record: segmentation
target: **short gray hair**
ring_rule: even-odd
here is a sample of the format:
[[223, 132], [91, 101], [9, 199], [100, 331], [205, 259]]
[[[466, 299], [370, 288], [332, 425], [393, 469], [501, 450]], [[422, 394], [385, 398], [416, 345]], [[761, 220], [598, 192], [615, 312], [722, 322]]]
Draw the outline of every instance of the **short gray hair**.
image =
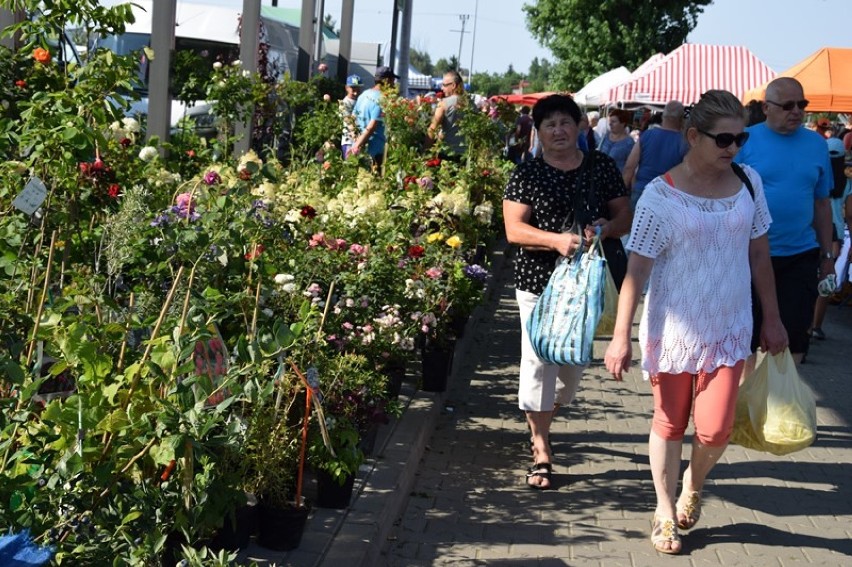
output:
[[663, 118], [669, 118], [682, 119], [684, 114], [684, 106], [681, 102], [676, 100], [667, 102], [663, 110], [662, 115]]

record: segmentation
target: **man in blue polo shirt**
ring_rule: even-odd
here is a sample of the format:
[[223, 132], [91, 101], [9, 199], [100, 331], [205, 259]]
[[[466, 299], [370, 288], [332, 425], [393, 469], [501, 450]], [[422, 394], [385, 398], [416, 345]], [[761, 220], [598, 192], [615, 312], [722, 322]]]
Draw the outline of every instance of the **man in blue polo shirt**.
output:
[[382, 88], [392, 86], [398, 77], [389, 67], [383, 66], [377, 69], [374, 77], [375, 81], [374, 87], [363, 92], [358, 98], [354, 107], [354, 115], [360, 133], [350, 149], [350, 155], [356, 155], [364, 148], [371, 158], [374, 171], [380, 171], [383, 161], [386, 140], [384, 118], [384, 114], [381, 106], [382, 94]]
[[[748, 128], [749, 139], [736, 156], [736, 161], [752, 166], [761, 176], [772, 220], [768, 235], [781, 318], [789, 337], [790, 350], [797, 363], [801, 363], [808, 350], [808, 330], [812, 321], [819, 280], [834, 273], [834, 258], [831, 245], [832, 226], [829, 190], [833, 183], [833, 175], [824, 137], [801, 126], [807, 102], [801, 84], [793, 78], [783, 77], [774, 80], [767, 87], [763, 104], [766, 121]], [[756, 351], [762, 317], [759, 303], [754, 300], [755, 321], [751, 350]]]

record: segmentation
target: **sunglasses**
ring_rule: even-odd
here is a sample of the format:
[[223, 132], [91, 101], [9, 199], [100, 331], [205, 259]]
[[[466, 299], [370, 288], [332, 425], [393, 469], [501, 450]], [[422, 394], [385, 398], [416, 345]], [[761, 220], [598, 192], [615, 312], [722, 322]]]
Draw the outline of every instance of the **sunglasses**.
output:
[[782, 104], [768, 99], [765, 102], [779, 107], [783, 110], [789, 112], [795, 107], [797, 107], [801, 110], [803, 110], [808, 106], [809, 102], [808, 100], [804, 99], [796, 101], [788, 101]]
[[742, 132], [738, 134], [726, 133], [712, 134], [703, 130], [698, 129], [699, 132], [713, 139], [717, 147], [721, 149], [728, 148], [733, 143], [739, 148], [745, 144], [749, 137], [749, 132]]
[[456, 83], [451, 82], [449, 83], [442, 83], [442, 86], [445, 87], [453, 86]]

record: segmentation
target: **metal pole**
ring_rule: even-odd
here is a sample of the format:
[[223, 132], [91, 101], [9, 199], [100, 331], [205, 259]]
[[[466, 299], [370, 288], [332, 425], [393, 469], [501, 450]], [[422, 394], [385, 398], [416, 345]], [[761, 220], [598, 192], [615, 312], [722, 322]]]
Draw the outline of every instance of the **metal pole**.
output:
[[[169, 91], [171, 54], [174, 49], [174, 44], [176, 13], [176, 0], [153, 0], [152, 9], [152, 21], [151, 44], [155, 57], [149, 62], [149, 98], [147, 124], [147, 138], [158, 137], [161, 143], [167, 143], [169, 139], [170, 127], [171, 95]], [[160, 151], [161, 155], [165, 155], [165, 150], [161, 147]]]
[[466, 22], [470, 16], [465, 14], [460, 14], [459, 18], [462, 24], [461, 30], [450, 30], [453, 31], [460, 31], [460, 37], [458, 53], [456, 63], [457, 67], [456, 71], [460, 72], [461, 68], [461, 54], [462, 50], [463, 38], [465, 31]]
[[312, 56], [314, 48], [314, 41], [313, 37], [314, 21], [316, 6], [315, 0], [302, 0], [301, 16], [299, 36], [299, 46], [296, 79], [305, 82], [309, 80], [312, 63]]
[[[254, 73], [258, 71], [258, 53], [260, 12], [261, 8], [260, 0], [243, 0], [243, 5], [240, 32], [240, 59], [244, 70]], [[251, 146], [254, 108], [252, 104], [250, 108], [246, 108], [246, 119], [235, 124], [235, 135], [236, 139], [233, 151], [235, 158], [245, 154]]]
[[399, 3], [403, 0], [393, 0], [392, 19], [392, 26], [390, 46], [389, 57], [387, 62], [383, 64], [393, 69], [395, 68], [396, 56], [397, 36], [399, 24]]
[[351, 58], [352, 34], [354, 15], [354, 0], [343, 0], [342, 5], [340, 36], [337, 69], [337, 77], [343, 83], [349, 74], [349, 67]]
[[413, 0], [405, 0], [403, 8], [400, 44], [399, 74], [400, 78], [400, 92], [403, 97], [409, 96], [409, 75], [410, 49], [412, 25], [413, 7]]
[[[27, 17], [23, 11], [14, 11], [4, 8], [0, 8], [0, 30], [4, 30], [8, 27], [21, 22]], [[12, 36], [4, 37], [0, 38], [0, 45], [4, 46], [15, 52], [20, 42], [20, 34], [17, 33]]]
[[315, 61], [320, 62], [322, 61], [322, 51], [324, 32], [325, 27], [324, 20], [324, 10], [325, 0], [318, 0], [316, 19], [317, 22], [315, 31], [316, 35], [315, 40]]
[[472, 43], [470, 63], [469, 74], [469, 81], [472, 85], [473, 80], [474, 64], [475, 43], [478, 17], [478, 0], [476, 0], [475, 5], [474, 21], [473, 26]]

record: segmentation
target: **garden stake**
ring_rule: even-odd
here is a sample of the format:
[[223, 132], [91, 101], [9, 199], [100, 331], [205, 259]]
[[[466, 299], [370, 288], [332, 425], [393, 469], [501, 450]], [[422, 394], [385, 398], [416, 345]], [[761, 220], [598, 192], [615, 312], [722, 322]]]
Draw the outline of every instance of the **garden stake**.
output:
[[302, 434], [302, 441], [300, 451], [299, 464], [297, 474], [297, 483], [295, 501], [297, 507], [301, 506], [301, 499], [303, 481], [303, 477], [306, 454], [306, 450], [308, 427], [312, 402], [312, 390], [304, 377], [293, 362], [289, 361], [291, 365], [296, 373], [306, 385], [306, 397], [305, 414], [303, 419]]
[[40, 319], [43, 314], [44, 306], [50, 281], [51, 271], [57, 231], [53, 231], [49, 250], [48, 263], [46, 268], [44, 284], [35, 320], [31, 341], [28, 350], [26, 365], [28, 368], [31, 362], [37, 335], [40, 325]]
[[135, 293], [131, 291], [129, 298], [128, 309], [128, 313], [125, 325], [125, 330], [124, 339], [121, 345], [116, 370], [121, 371], [123, 368], [124, 360], [127, 344], [127, 336], [130, 331], [132, 321], [133, 309], [135, 305]]
[[255, 297], [255, 301], [252, 319], [248, 341], [254, 338], [256, 334], [258, 316], [259, 308], [259, 298], [261, 290], [261, 281], [259, 276]]

